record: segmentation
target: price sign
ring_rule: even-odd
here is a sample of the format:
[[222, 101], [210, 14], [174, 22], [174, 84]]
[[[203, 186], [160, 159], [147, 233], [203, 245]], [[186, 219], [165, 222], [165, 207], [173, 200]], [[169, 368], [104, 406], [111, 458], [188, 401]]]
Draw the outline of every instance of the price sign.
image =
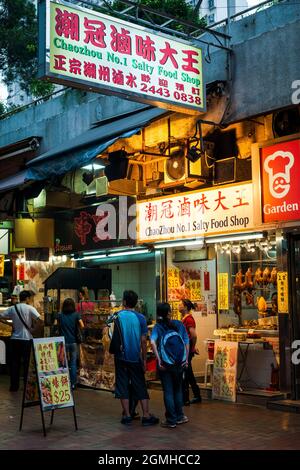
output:
[[64, 337], [56, 337], [54, 338], [47, 338], [35, 339], [33, 340], [40, 394], [43, 410], [66, 407], [70, 406], [74, 406], [70, 383], [68, 365], [66, 355]]

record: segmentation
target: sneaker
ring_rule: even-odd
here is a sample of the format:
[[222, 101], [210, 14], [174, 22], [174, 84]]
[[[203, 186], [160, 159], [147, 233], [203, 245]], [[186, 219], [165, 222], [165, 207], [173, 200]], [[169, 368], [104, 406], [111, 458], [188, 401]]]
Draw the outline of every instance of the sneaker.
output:
[[176, 428], [176, 424], [171, 423], [167, 421], [165, 421], [161, 423], [161, 426], [167, 428]]
[[126, 425], [131, 425], [132, 421], [132, 417], [130, 416], [123, 416], [121, 420], [121, 424]]
[[176, 424], [178, 425], [183, 424], [189, 422], [189, 420], [187, 416], [183, 416], [180, 420], [178, 420]]
[[200, 403], [202, 402], [202, 400], [201, 396], [197, 397], [194, 397], [190, 402], [191, 404]]
[[158, 418], [153, 415], [148, 416], [150, 417], [143, 417], [142, 420], [142, 425], [144, 426], [148, 426], [155, 425], [159, 423], [159, 418]]

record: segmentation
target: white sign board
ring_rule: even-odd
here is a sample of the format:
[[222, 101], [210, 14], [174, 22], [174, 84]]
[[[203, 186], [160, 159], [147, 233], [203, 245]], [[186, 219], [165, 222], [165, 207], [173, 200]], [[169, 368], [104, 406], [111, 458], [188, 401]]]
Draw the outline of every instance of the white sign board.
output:
[[205, 111], [205, 98], [202, 68], [202, 50], [186, 42], [149, 30], [137, 25], [59, 0], [41, 0], [39, 8], [39, 39], [40, 45], [39, 62], [40, 76], [47, 77], [52, 81], [98, 91], [108, 94], [117, 94], [131, 100], [145, 102], [170, 109], [178, 109], [183, 112], [194, 113]]
[[0, 229], [0, 253], [3, 254], [8, 254], [9, 242], [9, 231], [5, 229]]
[[197, 191], [184, 193], [179, 195], [154, 199], [137, 203], [137, 239], [139, 243], [156, 242], [166, 240], [173, 240], [183, 238], [192, 238], [219, 233], [246, 231], [253, 228], [253, 194], [251, 182], [246, 184], [232, 185], [210, 189], [201, 192]]

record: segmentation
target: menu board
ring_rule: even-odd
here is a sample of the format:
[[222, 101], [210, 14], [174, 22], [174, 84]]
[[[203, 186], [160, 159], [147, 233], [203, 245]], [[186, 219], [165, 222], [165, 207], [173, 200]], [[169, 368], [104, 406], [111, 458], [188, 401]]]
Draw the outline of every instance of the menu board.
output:
[[213, 385], [212, 392], [213, 398], [222, 400], [236, 402], [236, 387], [237, 371], [238, 349], [238, 342], [230, 342], [217, 340], [215, 341], [214, 360]]
[[[36, 371], [35, 376], [40, 390], [41, 402], [41, 406], [44, 411], [59, 408], [74, 406], [73, 398], [71, 390], [69, 372], [66, 354], [65, 342], [64, 337], [54, 337], [52, 338], [41, 338], [33, 340], [33, 346], [34, 350]], [[34, 400], [36, 396], [35, 389], [36, 385], [34, 381], [33, 375], [32, 362], [29, 371], [27, 381], [25, 397], [28, 400]]]
[[200, 269], [181, 269], [174, 267], [168, 269], [168, 297], [169, 301], [179, 301], [183, 299], [189, 299], [193, 301], [199, 300], [201, 297], [201, 273]]

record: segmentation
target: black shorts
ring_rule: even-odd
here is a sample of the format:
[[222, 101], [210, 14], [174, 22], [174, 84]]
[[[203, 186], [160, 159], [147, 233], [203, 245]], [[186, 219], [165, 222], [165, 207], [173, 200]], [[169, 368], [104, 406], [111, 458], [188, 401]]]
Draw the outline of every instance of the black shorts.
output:
[[142, 400], [149, 399], [146, 384], [143, 367], [141, 362], [137, 363], [131, 363], [123, 361], [115, 357], [115, 397], [119, 399], [127, 399], [132, 398], [135, 400]]

